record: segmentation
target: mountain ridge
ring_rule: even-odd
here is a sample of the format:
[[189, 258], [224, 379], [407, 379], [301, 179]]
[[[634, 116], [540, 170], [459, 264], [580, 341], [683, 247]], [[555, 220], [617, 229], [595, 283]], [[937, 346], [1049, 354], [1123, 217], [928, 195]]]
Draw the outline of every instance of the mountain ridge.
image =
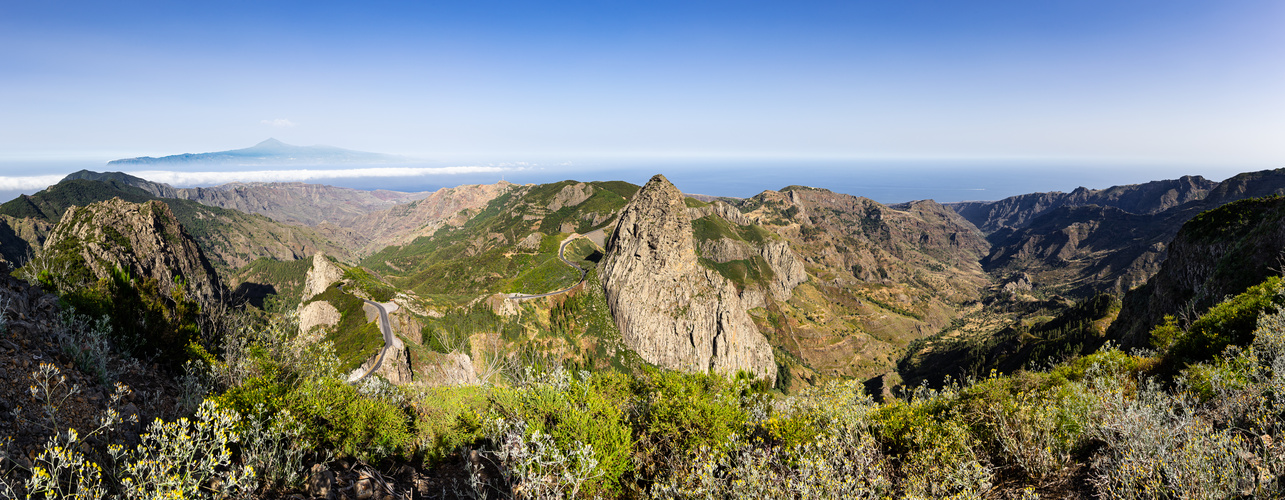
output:
[[400, 156], [351, 150], [330, 146], [319, 145], [313, 146], [297, 146], [283, 143], [272, 137], [251, 147], [222, 151], [202, 153], [186, 153], [157, 157], [148, 156], [113, 160], [108, 162], [107, 166], [143, 166], [197, 164], [221, 164], [232, 163], [246, 165], [263, 165], [284, 164], [299, 165], [354, 164], [366, 163], [377, 164], [407, 162], [411, 159]]

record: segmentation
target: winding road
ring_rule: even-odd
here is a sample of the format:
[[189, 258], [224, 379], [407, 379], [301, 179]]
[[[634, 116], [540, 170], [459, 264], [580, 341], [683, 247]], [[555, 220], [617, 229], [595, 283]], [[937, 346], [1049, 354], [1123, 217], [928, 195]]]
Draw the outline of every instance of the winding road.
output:
[[540, 294], [530, 294], [512, 293], [505, 295], [509, 300], [521, 301], [538, 298], [553, 296], [566, 293], [580, 286], [584, 283], [588, 271], [575, 263], [566, 259], [564, 256], [565, 247], [572, 241], [580, 238], [584, 238], [592, 240], [591, 236], [573, 233], [561, 242], [558, 252], [558, 257], [563, 263], [580, 271], [580, 277], [578, 282], [573, 286], [563, 289]]
[[[378, 316], [379, 327], [383, 336], [384, 341], [384, 345], [379, 352], [375, 363], [371, 369], [362, 374], [358, 377], [354, 378], [350, 375], [348, 383], [356, 383], [368, 377], [380, 368], [388, 350], [393, 346], [394, 340], [391, 330], [390, 321], [388, 316], [389, 312], [395, 311], [400, 307], [394, 302], [380, 303], [362, 298], [363, 302], [376, 308], [378, 312]], [[342, 284], [340, 286], [341, 291], [345, 291]]]
[[[394, 302], [381, 303], [361, 298], [363, 302], [372, 306], [378, 310], [379, 327], [383, 335], [384, 345], [380, 350], [373, 366], [368, 370], [357, 377], [349, 376], [348, 383], [357, 383], [365, 379], [380, 369], [388, 351], [395, 344], [388, 314], [396, 310], [400, 307]], [[566, 259], [564, 255], [565, 248], [571, 241], [581, 238], [585, 238], [598, 245], [591, 233], [585, 235], [573, 233], [563, 240], [559, 246], [558, 257], [563, 263], [580, 271], [580, 278], [576, 285], [563, 289], [540, 294], [529, 294], [511, 293], [506, 295], [508, 299], [519, 301], [552, 296], [566, 293], [582, 285], [587, 275], [587, 270], [575, 263]], [[340, 290], [345, 291], [343, 285], [339, 285]], [[595, 232], [602, 232], [601, 228]]]

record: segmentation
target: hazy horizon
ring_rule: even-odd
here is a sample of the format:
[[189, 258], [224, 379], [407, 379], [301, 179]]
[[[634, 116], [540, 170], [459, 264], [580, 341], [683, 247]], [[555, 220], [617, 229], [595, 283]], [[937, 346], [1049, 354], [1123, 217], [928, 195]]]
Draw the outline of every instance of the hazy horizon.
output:
[[[505, 163], [466, 165], [417, 161], [394, 165], [324, 165], [260, 166], [197, 164], [184, 168], [131, 165], [110, 165], [100, 159], [0, 161], [0, 202], [39, 191], [76, 171], [120, 172], [178, 187], [208, 187], [234, 182], [302, 182], [369, 190], [428, 191], [465, 184], [487, 184], [505, 180], [519, 184], [556, 182], [563, 180], [596, 181], [620, 180], [641, 184], [653, 175], [663, 174], [685, 193], [745, 197], [791, 185], [805, 185], [868, 198], [885, 204], [928, 199], [941, 202], [990, 201], [1033, 192], [1070, 191], [1080, 187], [1095, 189], [1196, 175], [1219, 181], [1236, 174], [1263, 168], [1203, 168], [1145, 164], [1085, 165], [1081, 163], [1025, 160], [913, 160], [737, 159], [668, 159], [641, 160], [603, 159], [556, 163]], [[416, 171], [417, 175], [401, 175], [406, 170]]]

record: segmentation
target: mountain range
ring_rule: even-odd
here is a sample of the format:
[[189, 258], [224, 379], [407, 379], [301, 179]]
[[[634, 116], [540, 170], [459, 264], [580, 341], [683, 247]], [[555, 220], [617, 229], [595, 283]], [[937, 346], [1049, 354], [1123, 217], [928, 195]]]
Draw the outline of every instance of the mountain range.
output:
[[[217, 276], [202, 281], [226, 283], [230, 294], [259, 303], [271, 295], [296, 304], [314, 255], [324, 253], [342, 268], [348, 281], [360, 276], [365, 290], [394, 290], [407, 307], [397, 314], [406, 344], [425, 351], [407, 360], [429, 359], [431, 350], [485, 358], [474, 337], [487, 331], [522, 328], [528, 314], [549, 318], [566, 299], [538, 304], [509, 300], [506, 294], [543, 292], [575, 285], [575, 272], [559, 260], [559, 242], [570, 236], [599, 233], [597, 246], [576, 250], [588, 269], [587, 286], [607, 293], [584, 293], [570, 318], [576, 338], [537, 336], [500, 342], [511, 348], [534, 345], [565, 362], [595, 368], [642, 363], [676, 367], [722, 366], [706, 353], [674, 351], [677, 340], [658, 341], [648, 331], [655, 313], [627, 312], [649, 303], [646, 296], [618, 299], [631, 290], [644, 290], [675, 266], [711, 273], [683, 296], [713, 296], [714, 319], [746, 314], [732, 331], [723, 322], [708, 335], [725, 339], [762, 335], [771, 352], [770, 372], [761, 364], [731, 365], [794, 389], [832, 378], [931, 378], [958, 368], [925, 369], [928, 349], [949, 337], [952, 348], [937, 347], [935, 355], [954, 359], [1002, 336], [1011, 325], [1068, 313], [1100, 292], [1122, 297], [1148, 283], [1165, 264], [1169, 246], [1186, 220], [1231, 201], [1285, 192], [1285, 171], [1248, 172], [1218, 183], [1195, 176], [1094, 190], [1026, 194], [996, 201], [940, 204], [928, 200], [892, 205], [817, 188], [790, 186], [743, 199], [684, 196], [662, 177], [653, 180], [665, 194], [632, 218], [634, 227], [668, 217], [677, 222], [645, 231], [648, 251], [624, 250], [620, 219], [636, 201], [641, 187], [621, 182], [471, 185], [420, 193], [358, 190], [302, 183], [245, 183], [179, 189], [124, 174], [81, 171], [35, 195], [20, 197], [0, 206], [3, 258], [17, 268], [30, 256], [46, 251], [66, 209], [117, 200], [132, 203], [163, 202], [195, 242]], [[286, 154], [299, 149], [267, 141], [231, 156]], [[668, 242], [684, 243], [646, 263], [623, 265], [617, 255], [658, 253]], [[488, 324], [459, 324], [483, 298], [492, 312]], [[700, 325], [695, 301], [643, 309], [680, 311]], [[1137, 329], [1120, 327], [1112, 335], [1134, 339]], [[611, 320], [585, 318], [587, 309], [606, 313]], [[441, 366], [420, 366], [408, 372], [441, 372]]]
[[108, 162], [107, 166], [121, 168], [176, 166], [183, 166], [201, 164], [227, 164], [252, 166], [299, 165], [387, 164], [408, 162], [409, 158], [393, 155], [356, 151], [329, 146], [297, 146], [284, 143], [273, 138], [269, 138], [251, 147], [225, 151], [202, 153], [189, 153], [157, 157], [141, 157], [113, 160]]
[[[374, 498], [376, 490], [409, 497], [551, 494], [535, 488], [589, 485], [590, 497], [653, 498], [701, 484], [732, 497], [796, 488], [790, 499], [880, 491], [894, 497], [967, 496], [1089, 498], [1133, 487], [1180, 489], [1147, 474], [1161, 466], [1130, 469], [1141, 449], [1197, 486], [1182, 491], [1218, 491], [1217, 497], [1277, 496], [1285, 470], [1278, 399], [1284, 350], [1285, 173], [1285, 169], [1241, 174], [1220, 182], [1193, 177], [1067, 193], [1033, 193], [991, 202], [890, 204], [798, 184], [740, 199], [687, 195], [661, 174], [640, 186], [619, 181], [468, 185], [420, 193], [355, 190], [300, 183], [247, 183], [179, 189], [117, 172], [78, 172], [43, 191], [0, 204], [0, 255], [11, 272], [0, 278], [0, 408], [13, 417], [0, 420], [0, 487], [40, 488], [40, 466], [65, 457], [107, 457], [103, 485], [120, 490], [151, 479], [120, 463], [194, 468], [155, 439], [175, 433], [184, 450], [224, 456], [189, 492], [242, 482], [228, 467], [253, 467], [255, 497]], [[514, 480], [521, 453], [539, 453], [541, 475]]]

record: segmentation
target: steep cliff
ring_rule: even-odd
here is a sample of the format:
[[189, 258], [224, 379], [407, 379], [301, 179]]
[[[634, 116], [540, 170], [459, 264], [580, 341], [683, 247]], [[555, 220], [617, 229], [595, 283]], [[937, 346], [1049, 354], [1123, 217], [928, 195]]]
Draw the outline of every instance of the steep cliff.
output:
[[15, 268], [25, 263], [26, 259], [39, 251], [54, 225], [42, 220], [30, 218], [17, 218], [6, 215], [0, 215], [0, 268], [6, 267]]
[[1180, 315], [1186, 311], [1198, 315], [1227, 296], [1239, 293], [1279, 271], [1285, 252], [1285, 198], [1273, 196], [1236, 201], [1202, 213], [1185, 223], [1168, 247], [1168, 255], [1158, 271], [1146, 284], [1131, 291], [1125, 295], [1119, 317], [1108, 332], [1108, 336], [1118, 339], [1124, 346], [1146, 346], [1149, 339], [1149, 329], [1161, 322], [1164, 315]]
[[1033, 193], [1015, 196], [992, 202], [965, 202], [950, 204], [955, 210], [983, 231], [989, 234], [1004, 228], [1019, 228], [1028, 224], [1041, 215], [1064, 206], [1072, 207], [1094, 205], [1116, 208], [1134, 214], [1151, 214], [1165, 211], [1189, 202], [1204, 199], [1219, 183], [1196, 176], [1184, 176], [1178, 179], [1162, 180], [1133, 185], [1121, 185], [1099, 190], [1080, 187], [1069, 193], [1057, 192]]
[[321, 253], [319, 252], [313, 255], [312, 266], [306, 275], [303, 293], [301, 299], [301, 303], [306, 303], [313, 297], [320, 294], [343, 277], [343, 270], [334, 264]]
[[44, 252], [52, 258], [66, 259], [97, 279], [109, 278], [117, 267], [136, 277], [154, 278], [167, 294], [176, 286], [182, 286], [188, 297], [203, 303], [220, 300], [226, 295], [222, 283], [202, 250], [179, 222], [166, 204], [157, 201], [135, 204], [117, 198], [81, 207], [70, 207], [44, 243]]
[[692, 225], [681, 193], [664, 176], [656, 175], [638, 192], [624, 209], [610, 241], [602, 265], [603, 288], [613, 315], [626, 344], [648, 362], [668, 368], [689, 371], [712, 371], [729, 374], [743, 370], [775, 382], [776, 368], [771, 347], [746, 312], [732, 283], [714, 271], [698, 265], [692, 235]]

